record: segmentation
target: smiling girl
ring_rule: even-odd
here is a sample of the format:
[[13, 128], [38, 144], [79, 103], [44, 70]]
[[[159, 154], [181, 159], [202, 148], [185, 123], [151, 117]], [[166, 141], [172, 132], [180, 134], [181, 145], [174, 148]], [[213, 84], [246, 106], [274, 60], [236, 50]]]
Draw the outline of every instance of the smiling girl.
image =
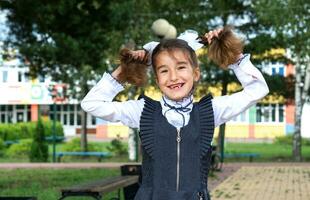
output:
[[[191, 42], [180, 39], [174, 39], [164, 40], [159, 43], [150, 43], [145, 46], [145, 50], [133, 51], [122, 51], [122, 64], [111, 74], [105, 73], [100, 81], [90, 90], [81, 103], [83, 109], [95, 116], [111, 122], [120, 122], [132, 128], [139, 128], [143, 154], [142, 169], [142, 182], [134, 200], [210, 200], [207, 185], [208, 169], [210, 158], [210, 148], [213, 137], [214, 127], [226, 122], [256, 103], [268, 93], [268, 87], [261, 73], [251, 64], [250, 56], [242, 54], [243, 44], [232, 32], [230, 28], [223, 28], [208, 33], [199, 41], [209, 45], [209, 57], [221, 67], [232, 69], [243, 87], [242, 91], [226, 96], [212, 98], [211, 94], [206, 95], [198, 102], [193, 102], [193, 94], [196, 84], [200, 78], [200, 72], [194, 46]], [[151, 61], [157, 84], [162, 93], [161, 101], [156, 101], [144, 95], [137, 100], [132, 100], [121, 102], [112, 101], [117, 94], [124, 89], [122, 84], [127, 81], [140, 86], [144, 79], [147, 60]]]

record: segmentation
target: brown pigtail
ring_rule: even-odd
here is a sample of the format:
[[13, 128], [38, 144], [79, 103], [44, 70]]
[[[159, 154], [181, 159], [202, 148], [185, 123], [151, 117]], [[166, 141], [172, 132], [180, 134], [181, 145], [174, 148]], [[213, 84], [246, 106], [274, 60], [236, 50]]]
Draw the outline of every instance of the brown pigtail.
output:
[[145, 56], [143, 59], [135, 59], [130, 52], [132, 52], [128, 49], [125, 48], [120, 51], [120, 64], [122, 69], [120, 74], [118, 76], [118, 80], [121, 82], [127, 82], [134, 85], [139, 86], [144, 86], [147, 82], [147, 70], [148, 64], [147, 66], [149, 56], [147, 52]]
[[221, 67], [223, 68], [227, 68], [227, 66], [234, 63], [238, 60], [238, 56], [243, 52], [244, 45], [243, 41], [234, 34], [232, 30], [232, 27], [228, 26], [225, 26], [222, 32], [220, 32], [218, 37], [214, 37], [209, 47], [208, 53], [208, 57], [215, 63]]

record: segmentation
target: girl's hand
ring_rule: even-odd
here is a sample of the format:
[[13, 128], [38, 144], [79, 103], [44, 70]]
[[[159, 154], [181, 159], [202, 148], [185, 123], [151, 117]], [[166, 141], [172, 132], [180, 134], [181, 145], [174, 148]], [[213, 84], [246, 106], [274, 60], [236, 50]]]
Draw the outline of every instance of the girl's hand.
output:
[[210, 45], [212, 41], [216, 36], [216, 39], [223, 30], [223, 28], [219, 28], [211, 31], [210, 31], [203, 36], [205, 40], [206, 39], [207, 40], [209, 45]]
[[143, 61], [145, 59], [146, 55], [146, 51], [144, 50], [136, 50], [134, 51], [130, 51], [130, 53], [135, 60]]

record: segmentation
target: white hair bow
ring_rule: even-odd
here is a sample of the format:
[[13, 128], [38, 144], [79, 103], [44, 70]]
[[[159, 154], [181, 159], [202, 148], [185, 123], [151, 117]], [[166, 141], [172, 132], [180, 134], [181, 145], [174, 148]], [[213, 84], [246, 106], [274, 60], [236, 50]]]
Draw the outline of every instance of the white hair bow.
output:
[[[193, 30], [186, 30], [177, 37], [179, 39], [186, 41], [191, 48], [195, 51], [203, 47], [203, 44], [199, 43], [200, 40], [198, 38], [199, 35], [198, 35], [197, 31]], [[152, 53], [152, 52], [159, 43], [159, 42], [152, 41], [144, 45], [143, 48], [149, 52], [151, 55]]]

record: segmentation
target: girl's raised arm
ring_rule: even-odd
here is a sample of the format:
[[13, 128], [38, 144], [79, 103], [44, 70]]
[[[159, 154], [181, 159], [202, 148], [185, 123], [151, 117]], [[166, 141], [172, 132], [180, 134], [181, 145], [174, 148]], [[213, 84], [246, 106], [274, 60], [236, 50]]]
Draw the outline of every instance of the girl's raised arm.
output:
[[[125, 125], [134, 128], [139, 128], [139, 122], [140, 118], [144, 105], [144, 99], [136, 100], [131, 100], [123, 102], [119, 102], [113, 101], [114, 97], [125, 88], [121, 84], [129, 79], [132, 81], [139, 81], [136, 83], [141, 83], [141, 79], [136, 77], [128, 77], [124, 71], [123, 61], [121, 64], [112, 74], [104, 73], [101, 79], [87, 94], [82, 101], [81, 104], [82, 109], [87, 112], [94, 116], [110, 122], [121, 122]], [[129, 52], [133, 58], [133, 59], [138, 60], [144, 59], [145, 54], [140, 51]]]
[[230, 27], [226, 27], [223, 29], [218, 29], [205, 34], [201, 41], [210, 44], [209, 48], [208, 57], [222, 68], [227, 68], [232, 69], [243, 87], [242, 91], [230, 95], [215, 97], [212, 101], [213, 105], [215, 126], [217, 126], [228, 121], [253, 105], [263, 97], [268, 94], [269, 90], [264, 78], [258, 69], [251, 63], [249, 54], [242, 55], [243, 47], [243, 42], [237, 37], [233, 33]]
[[250, 55], [248, 54], [241, 59], [240, 63], [236, 63], [228, 67], [233, 70], [236, 76], [240, 82], [243, 88], [243, 90], [234, 94], [216, 97], [212, 101], [213, 105], [215, 126], [219, 126], [219, 125], [228, 121], [234, 117], [241, 113], [253, 105], [269, 93], [268, 87], [260, 71], [255, 67], [253, 65], [250, 60]]

